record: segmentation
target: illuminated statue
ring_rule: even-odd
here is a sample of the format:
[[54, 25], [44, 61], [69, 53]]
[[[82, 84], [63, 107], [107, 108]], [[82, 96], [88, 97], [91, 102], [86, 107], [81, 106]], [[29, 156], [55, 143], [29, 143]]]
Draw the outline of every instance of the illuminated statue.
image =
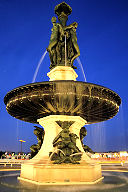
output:
[[87, 135], [87, 131], [85, 127], [82, 127], [80, 130], [80, 138], [83, 148], [85, 152], [89, 152], [93, 153], [92, 149], [86, 145], [84, 145], [83, 140], [86, 135]]
[[43, 142], [44, 136], [44, 130], [41, 128], [37, 126], [33, 126], [35, 127], [34, 132], [34, 133], [37, 137], [38, 143], [37, 144], [33, 144], [30, 148], [31, 152], [31, 156], [32, 158], [37, 154], [41, 147]]
[[[62, 131], [57, 135], [53, 141], [53, 146], [56, 147], [58, 152], [53, 155], [51, 160], [53, 160], [55, 164], [65, 163], [69, 163], [78, 164], [81, 158], [81, 151], [79, 149], [76, 145], [76, 140], [80, 138], [75, 134], [70, 132], [69, 129], [69, 125], [65, 124], [65, 121], [62, 128]], [[50, 154], [51, 156], [51, 153]]]
[[68, 19], [68, 15], [71, 14], [72, 10], [70, 6], [63, 2], [55, 7], [55, 13], [56, 13], [58, 17], [59, 23], [56, 23], [56, 17], [52, 17], [52, 21], [51, 19], [53, 25], [52, 32], [48, 48], [47, 49], [47, 50], [49, 53], [51, 63], [50, 68], [51, 69], [57, 66], [69, 66], [75, 69], [77, 68], [74, 66], [73, 65], [74, 60], [80, 55], [79, 47], [77, 43], [76, 29], [78, 25], [76, 22], [73, 23], [67, 26], [66, 27], [66, 23]]

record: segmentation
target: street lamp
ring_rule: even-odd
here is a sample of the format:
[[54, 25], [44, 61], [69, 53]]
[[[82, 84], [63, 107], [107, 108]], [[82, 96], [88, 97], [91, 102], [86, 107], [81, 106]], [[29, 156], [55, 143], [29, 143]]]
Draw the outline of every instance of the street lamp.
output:
[[22, 143], [27, 142], [23, 140], [19, 140], [21, 144], [21, 154], [22, 152]]

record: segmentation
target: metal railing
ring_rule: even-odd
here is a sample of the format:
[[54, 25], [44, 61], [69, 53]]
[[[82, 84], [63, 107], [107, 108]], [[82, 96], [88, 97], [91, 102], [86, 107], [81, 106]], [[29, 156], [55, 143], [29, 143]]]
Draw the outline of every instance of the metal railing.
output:
[[24, 162], [29, 160], [15, 159], [0, 159], [0, 167], [7, 167], [8, 166], [13, 167], [17, 166], [20, 167], [23, 162], [24, 164]]

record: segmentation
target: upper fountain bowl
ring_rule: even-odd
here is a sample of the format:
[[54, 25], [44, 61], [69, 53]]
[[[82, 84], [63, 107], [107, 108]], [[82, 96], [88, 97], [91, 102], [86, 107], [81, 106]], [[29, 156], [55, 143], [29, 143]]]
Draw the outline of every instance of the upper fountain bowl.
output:
[[97, 85], [89, 83], [82, 82], [76, 81], [66, 81], [62, 80], [60, 81], [56, 81], [44, 82], [28, 84], [27, 85], [18, 87], [7, 93], [4, 99], [4, 103], [6, 104], [6, 108], [9, 114], [16, 118], [24, 121], [33, 123], [37, 123], [37, 119], [42, 118], [49, 115], [64, 115], [79, 116], [83, 118], [90, 124], [104, 121], [109, 119], [116, 115], [119, 110], [119, 107], [121, 103], [121, 99], [116, 93], [109, 89], [102, 86]]

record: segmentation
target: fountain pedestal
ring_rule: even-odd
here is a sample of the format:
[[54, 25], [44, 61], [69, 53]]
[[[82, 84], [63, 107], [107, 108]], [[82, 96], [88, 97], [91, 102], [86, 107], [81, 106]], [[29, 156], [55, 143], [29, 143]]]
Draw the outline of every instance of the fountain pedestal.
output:
[[67, 164], [60, 164], [62, 165], [53, 164], [49, 165], [51, 164], [46, 165], [42, 164], [23, 164], [21, 170], [21, 174], [19, 178], [18, 179], [22, 181], [32, 182], [33, 183], [43, 185], [60, 185], [85, 184], [94, 184], [102, 180], [103, 178], [101, 172], [101, 165], [97, 164], [92, 164], [84, 163], [84, 162], [79, 165]]
[[[89, 183], [91, 184], [97, 182], [101, 179], [102, 179], [101, 171], [101, 167], [100, 165], [93, 162], [85, 153], [80, 140], [80, 131], [81, 127], [85, 125], [88, 122], [79, 116], [56, 115], [55, 115], [51, 115], [46, 117], [38, 119], [39, 124], [44, 127], [45, 133], [44, 141], [40, 150], [36, 156], [27, 163], [21, 165], [21, 174], [19, 179], [27, 181], [35, 182], [46, 185], [47, 184], [67, 184], [71, 183], [82, 184]], [[72, 124], [69, 128], [70, 132], [76, 134], [79, 138], [76, 142], [76, 146], [79, 148], [82, 153], [82, 157], [80, 162], [81, 163], [77, 165], [75, 164], [52, 164], [54, 163], [50, 160], [49, 153], [52, 152], [54, 153], [55, 149], [56, 150], [53, 146], [53, 141], [55, 137], [59, 134], [62, 129], [61, 128], [56, 122], [61, 121], [72, 122]]]
[[68, 66], [58, 66], [53, 69], [48, 73], [47, 74], [47, 75], [50, 79], [50, 81], [59, 80], [71, 80], [76, 81], [77, 76], [78, 77], [77, 73], [73, 70], [74, 69]]

